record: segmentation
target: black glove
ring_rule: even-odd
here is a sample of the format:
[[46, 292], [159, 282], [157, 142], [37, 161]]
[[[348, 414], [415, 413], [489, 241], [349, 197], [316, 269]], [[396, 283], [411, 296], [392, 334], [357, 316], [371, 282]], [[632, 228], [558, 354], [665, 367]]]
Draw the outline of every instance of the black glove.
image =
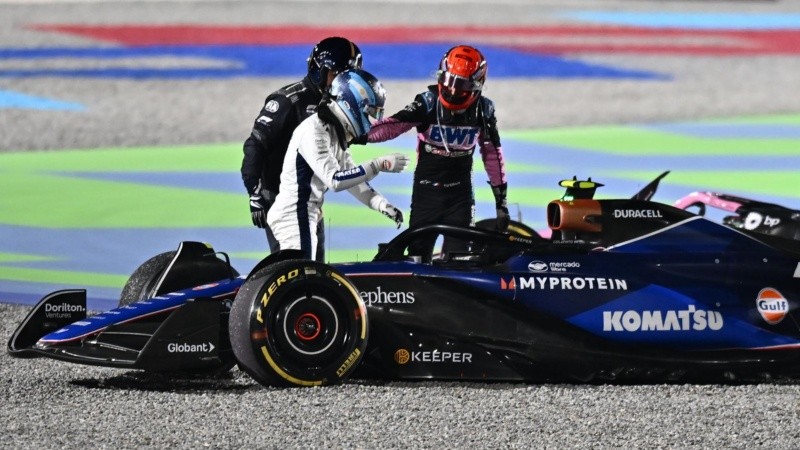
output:
[[395, 221], [398, 229], [402, 226], [404, 218], [401, 210], [397, 208], [392, 205], [387, 203], [382, 209], [381, 207], [381, 212], [386, 216]]
[[510, 222], [510, 217], [507, 206], [507, 183], [504, 183], [498, 186], [492, 186], [492, 190], [496, 204], [496, 216], [497, 214], [496, 227], [497, 231], [506, 232]]
[[273, 203], [275, 198], [275, 194], [261, 188], [261, 182], [250, 191], [249, 203], [252, 221], [254, 225], [260, 228], [267, 228], [267, 213]]
[[349, 144], [352, 145], [367, 145], [368, 143], [368, 134], [364, 133], [366, 134], [364, 134], [353, 139]]
[[496, 230], [502, 232], [506, 232], [508, 229], [510, 221], [510, 216], [507, 207], [503, 206], [501, 207], [497, 207], [496, 210], [497, 217], [496, 224]]
[[250, 195], [250, 209], [252, 221], [254, 225], [260, 228], [267, 228], [267, 213], [270, 206], [271, 206], [261, 194]]

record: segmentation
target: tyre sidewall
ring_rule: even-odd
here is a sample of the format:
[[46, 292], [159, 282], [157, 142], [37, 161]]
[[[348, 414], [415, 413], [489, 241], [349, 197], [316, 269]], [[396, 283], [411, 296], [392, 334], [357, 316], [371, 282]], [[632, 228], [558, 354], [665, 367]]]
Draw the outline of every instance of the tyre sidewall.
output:
[[[240, 366], [262, 384], [285, 386], [311, 386], [339, 384], [349, 376], [363, 357], [367, 342], [368, 326], [365, 304], [351, 282], [334, 267], [312, 261], [293, 260], [280, 262], [258, 270], [244, 284], [237, 295], [230, 316], [231, 343]], [[311, 325], [311, 331], [301, 332], [302, 324]]]
[[143, 263], [134, 271], [127, 281], [121, 292], [120, 300], [117, 306], [124, 306], [141, 300], [145, 300], [153, 297], [157, 282], [176, 255], [176, 251], [169, 251], [154, 256]]

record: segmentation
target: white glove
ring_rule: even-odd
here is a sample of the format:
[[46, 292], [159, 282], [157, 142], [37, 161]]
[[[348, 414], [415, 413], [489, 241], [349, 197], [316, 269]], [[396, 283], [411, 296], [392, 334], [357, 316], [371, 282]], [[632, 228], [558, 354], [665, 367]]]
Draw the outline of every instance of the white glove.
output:
[[400, 172], [408, 165], [409, 157], [402, 153], [395, 153], [383, 156], [370, 161], [369, 165], [375, 174], [379, 172], [391, 172], [396, 173]]
[[403, 216], [402, 211], [390, 204], [386, 203], [379, 209], [383, 214], [395, 221], [398, 229], [402, 226], [403, 222]]

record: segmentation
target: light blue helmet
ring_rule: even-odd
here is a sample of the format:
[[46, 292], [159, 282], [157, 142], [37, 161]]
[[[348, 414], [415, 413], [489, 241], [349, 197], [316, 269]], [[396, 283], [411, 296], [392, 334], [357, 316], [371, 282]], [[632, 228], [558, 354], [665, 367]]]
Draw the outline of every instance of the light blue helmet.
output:
[[353, 130], [356, 138], [367, 134], [372, 126], [372, 120], [380, 120], [383, 115], [385, 100], [385, 90], [379, 80], [369, 73], [362, 69], [351, 69], [340, 73], [334, 79], [330, 88], [331, 99], [338, 104]]

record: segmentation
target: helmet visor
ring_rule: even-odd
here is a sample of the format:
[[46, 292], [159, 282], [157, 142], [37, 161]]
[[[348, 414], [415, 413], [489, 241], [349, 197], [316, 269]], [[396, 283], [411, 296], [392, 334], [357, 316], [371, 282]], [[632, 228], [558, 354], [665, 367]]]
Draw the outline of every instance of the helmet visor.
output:
[[447, 71], [442, 71], [439, 75], [440, 96], [448, 102], [455, 105], [467, 103], [469, 99], [475, 96], [481, 91], [482, 83], [473, 79], [453, 74]]
[[371, 124], [373, 124], [382, 119], [384, 114], [384, 108], [372, 105], [367, 105], [364, 107], [364, 111], [368, 118]]
[[439, 75], [439, 82], [441, 86], [453, 91], [470, 93], [482, 90], [482, 82], [469, 78], [451, 73], [447, 71], [441, 71]]

